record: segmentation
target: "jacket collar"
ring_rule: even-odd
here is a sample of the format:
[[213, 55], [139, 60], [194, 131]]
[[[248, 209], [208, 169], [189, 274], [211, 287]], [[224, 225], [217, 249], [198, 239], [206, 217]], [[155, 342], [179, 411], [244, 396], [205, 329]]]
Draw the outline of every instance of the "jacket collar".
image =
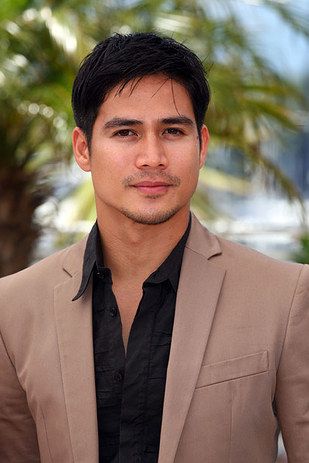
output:
[[[207, 259], [209, 259], [214, 256], [221, 254], [221, 248], [217, 237], [206, 229], [199, 221], [193, 213], [191, 213], [191, 229], [187, 240], [186, 247], [194, 252], [203, 256]], [[80, 279], [77, 290], [80, 288], [82, 278], [83, 262], [87, 242], [91, 237], [92, 245], [94, 245], [92, 230], [89, 235], [85, 236], [82, 240], [67, 249], [63, 261], [63, 269], [71, 276], [79, 275]], [[74, 298], [75, 294], [73, 294], [72, 299]]]

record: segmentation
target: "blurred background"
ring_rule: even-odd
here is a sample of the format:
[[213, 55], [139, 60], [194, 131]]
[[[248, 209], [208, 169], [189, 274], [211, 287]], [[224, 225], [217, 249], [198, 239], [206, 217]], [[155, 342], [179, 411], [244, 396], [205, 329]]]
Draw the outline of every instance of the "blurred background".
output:
[[[309, 4], [307, 0], [90, 0], [1, 0], [0, 17], [0, 276], [15, 272], [58, 249], [74, 242], [91, 228], [95, 215], [90, 178], [76, 167], [72, 159], [71, 132], [74, 125], [70, 103], [72, 82], [81, 60], [97, 42], [114, 33], [129, 33], [133, 31], [156, 31], [173, 37], [195, 50], [202, 60], [208, 73], [212, 97], [206, 120], [212, 138], [206, 167], [202, 170], [199, 185], [191, 207], [211, 230], [276, 257], [309, 263], [309, 235], [307, 227], [309, 204]], [[281, 445], [279, 461], [286, 461]]]

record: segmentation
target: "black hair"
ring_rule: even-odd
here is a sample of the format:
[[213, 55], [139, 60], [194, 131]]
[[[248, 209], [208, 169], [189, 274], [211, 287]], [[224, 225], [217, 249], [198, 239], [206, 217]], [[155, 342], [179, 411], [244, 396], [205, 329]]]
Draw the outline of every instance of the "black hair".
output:
[[209, 102], [210, 94], [209, 87], [202, 62], [189, 48], [169, 37], [162, 37], [154, 33], [135, 33], [126, 35], [116, 34], [98, 43], [89, 55], [85, 57], [74, 81], [72, 95], [72, 104], [75, 121], [85, 134], [88, 142], [91, 142], [93, 125], [96, 119], [100, 107], [109, 92], [118, 85], [122, 84], [122, 88], [130, 81], [149, 75], [162, 74], [176, 81], [185, 87], [191, 99], [199, 135]]

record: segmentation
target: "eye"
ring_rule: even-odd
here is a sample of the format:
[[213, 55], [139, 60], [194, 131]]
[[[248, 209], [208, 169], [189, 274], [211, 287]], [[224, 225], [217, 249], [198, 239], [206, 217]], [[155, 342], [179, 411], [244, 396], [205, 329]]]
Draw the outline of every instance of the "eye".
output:
[[183, 135], [184, 134], [183, 130], [175, 127], [170, 127], [164, 130], [166, 131], [163, 131], [169, 135], [173, 135], [175, 136], [179, 135]]
[[136, 133], [130, 129], [121, 129], [114, 133], [113, 136], [117, 136], [122, 138], [129, 137], [136, 135]]

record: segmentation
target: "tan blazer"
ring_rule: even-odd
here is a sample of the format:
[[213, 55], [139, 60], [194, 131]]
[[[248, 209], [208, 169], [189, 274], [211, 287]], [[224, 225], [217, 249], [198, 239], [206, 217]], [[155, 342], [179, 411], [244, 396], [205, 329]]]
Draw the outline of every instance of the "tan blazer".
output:
[[[159, 463], [272, 463], [276, 460], [278, 425], [279, 420], [289, 458], [289, 463], [309, 463], [309, 269], [305, 266], [280, 262], [212, 235], [193, 218], [192, 229], [185, 249], [177, 298], [175, 319], [165, 395]], [[92, 339], [91, 286], [82, 298], [72, 302], [80, 283], [85, 240], [46, 259], [26, 270], [0, 280], [0, 463], [7, 463], [98, 463], [98, 444]]]

